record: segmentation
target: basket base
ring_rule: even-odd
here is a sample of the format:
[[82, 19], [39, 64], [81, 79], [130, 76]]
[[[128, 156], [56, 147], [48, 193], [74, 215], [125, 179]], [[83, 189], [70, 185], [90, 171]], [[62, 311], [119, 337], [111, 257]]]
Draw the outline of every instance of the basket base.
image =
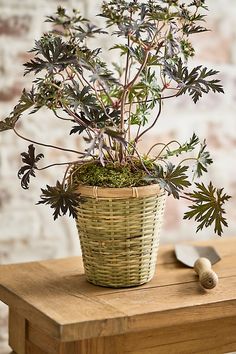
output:
[[90, 278], [86, 277], [86, 280], [90, 283], [94, 285], [103, 287], [108, 288], [127, 288], [131, 288], [140, 286], [145, 284], [152, 280], [152, 279], [154, 275], [153, 275], [148, 278], [148, 279], [140, 281], [130, 283], [122, 284], [116, 284], [104, 283], [100, 281], [97, 281], [93, 279], [88, 279]]

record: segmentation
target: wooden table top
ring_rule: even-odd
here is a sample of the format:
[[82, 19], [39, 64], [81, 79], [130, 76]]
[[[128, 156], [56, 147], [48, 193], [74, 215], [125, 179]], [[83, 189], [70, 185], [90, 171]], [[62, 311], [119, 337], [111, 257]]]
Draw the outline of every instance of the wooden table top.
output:
[[84, 275], [81, 257], [76, 257], [38, 262], [4, 265], [0, 265], [0, 299], [31, 322], [62, 341], [70, 341], [101, 336], [113, 335], [150, 329], [197, 322], [228, 317], [236, 315], [236, 238], [228, 239], [220, 238], [197, 245], [213, 245], [223, 259], [213, 267], [220, 277], [218, 287], [210, 291], [205, 291], [199, 286], [197, 278], [193, 270], [182, 265], [176, 261], [172, 246], [161, 247], [159, 254], [156, 274], [152, 281], [142, 286], [128, 289], [112, 289], [95, 286], [87, 282]]

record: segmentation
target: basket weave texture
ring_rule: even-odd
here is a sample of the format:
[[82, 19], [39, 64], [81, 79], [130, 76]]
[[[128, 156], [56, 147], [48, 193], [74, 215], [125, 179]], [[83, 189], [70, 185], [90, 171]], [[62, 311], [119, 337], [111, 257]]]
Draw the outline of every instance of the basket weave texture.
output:
[[77, 227], [79, 232], [83, 259], [86, 277], [89, 282], [98, 285], [110, 287], [129, 287], [143, 284], [149, 281], [154, 275], [159, 241], [159, 234], [162, 223], [165, 204], [165, 195], [158, 185], [132, 188], [102, 188], [81, 186], [78, 188], [84, 200], [78, 207]]

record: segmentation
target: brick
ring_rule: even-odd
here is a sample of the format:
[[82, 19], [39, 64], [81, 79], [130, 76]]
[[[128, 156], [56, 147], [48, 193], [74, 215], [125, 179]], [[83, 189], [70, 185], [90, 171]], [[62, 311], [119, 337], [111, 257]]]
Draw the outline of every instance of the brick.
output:
[[32, 18], [28, 15], [20, 15], [22, 16], [17, 15], [13, 15], [5, 18], [4, 17], [0, 17], [0, 35], [12, 36], [17, 37], [21, 36], [28, 32], [30, 28]]
[[1, 210], [5, 204], [6, 204], [10, 201], [11, 197], [11, 196], [8, 189], [7, 189], [0, 187], [0, 212]]
[[33, 60], [34, 55], [35, 54], [24, 51], [20, 51], [19, 53], [18, 51], [17, 57], [22, 64], [23, 64], [31, 60], [32, 58]]
[[7, 88], [1, 89], [0, 90], [0, 102], [10, 102], [14, 99], [19, 97], [22, 91], [22, 85], [20, 82], [16, 82], [13, 86]]
[[[14, 210], [10, 208], [1, 212], [0, 217], [0, 223], [1, 227], [0, 236], [0, 242], [1, 242], [10, 238], [13, 239], [18, 240], [19, 238], [24, 239], [28, 237], [30, 238], [34, 237], [39, 237], [40, 227], [40, 221], [37, 214], [35, 210], [31, 211], [27, 209], [25, 211], [23, 208]], [[20, 228], [20, 234], [19, 231], [19, 226]], [[8, 221], [11, 220], [11, 222]]]

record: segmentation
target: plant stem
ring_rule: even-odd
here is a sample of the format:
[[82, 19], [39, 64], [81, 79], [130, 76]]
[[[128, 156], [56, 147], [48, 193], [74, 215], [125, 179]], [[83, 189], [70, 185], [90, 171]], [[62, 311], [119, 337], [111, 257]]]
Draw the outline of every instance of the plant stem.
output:
[[66, 178], [68, 171], [70, 167], [70, 166], [69, 164], [65, 171], [62, 182], [63, 187], [65, 190], [65, 183], [66, 185], [65, 181], [66, 183]]
[[173, 140], [168, 143], [164, 145], [166, 146], [164, 146], [156, 157], [154, 161], [158, 159], [161, 155], [162, 153], [170, 144], [175, 143], [179, 145], [180, 148], [181, 145], [178, 141], [174, 140]]
[[94, 134], [94, 130], [91, 127], [80, 119], [68, 106], [65, 105], [63, 106], [66, 111], [69, 115], [74, 117], [75, 121], [79, 123], [81, 125], [87, 129], [92, 131]]
[[[142, 125], [142, 123], [140, 123], [137, 130], [136, 137], [139, 136]], [[136, 141], [136, 138], [133, 140]]]
[[[128, 73], [129, 61], [129, 50], [127, 52], [126, 59], [125, 70], [124, 89], [121, 99], [121, 121], [120, 128], [122, 133], [124, 133], [125, 108], [127, 93], [127, 88], [126, 90], [127, 84]], [[123, 146], [124, 145], [120, 144], [120, 151], [119, 153], [120, 157], [120, 161], [122, 161], [124, 152]], [[128, 34], [127, 41], [127, 45], [129, 49], [130, 44], [130, 37]]]
[[[80, 65], [81, 72], [81, 76], [85, 82], [90, 88], [94, 90], [94, 88], [90, 82], [85, 78], [83, 73], [83, 69]], [[77, 77], [79, 77], [79, 75], [77, 72]]]
[[178, 93], [168, 96], [161, 97], [161, 100], [163, 100], [171, 98], [176, 97]]
[[49, 144], [41, 143], [30, 139], [23, 136], [18, 132], [17, 131], [14, 127], [13, 129], [14, 133], [19, 137], [24, 140], [35, 144], [37, 145], [55, 149], [64, 151], [74, 153], [81, 155], [85, 155], [83, 153], [75, 150], [63, 148], [53, 145]]
[[57, 113], [56, 110], [53, 109], [53, 112], [55, 116], [59, 119], [64, 120], [62, 121], [67, 121], [74, 122], [74, 120], [72, 119], [60, 117]]
[[[168, 96], [160, 97], [159, 100], [162, 101], [162, 100], [172, 98], [177, 96], [177, 92], [176, 94]], [[152, 101], [152, 99], [148, 99], [150, 100], [140, 101], [134, 101], [131, 103], [136, 104], [147, 103]], [[126, 103], [124, 104], [127, 105], [130, 103], [128, 102]]]
[[[124, 87], [126, 87], [127, 83], [128, 74], [129, 62], [129, 51], [128, 49], [126, 57], [125, 72]], [[130, 45], [130, 38], [128, 34], [127, 41], [127, 46], [129, 49]]]
[[[124, 86], [123, 95], [122, 93], [121, 102], [121, 119], [120, 128], [122, 133], [124, 133], [124, 129], [125, 115], [124, 113], [127, 95], [129, 90], [135, 83], [141, 73], [145, 67], [148, 59], [149, 52], [148, 49], [145, 53], [144, 59], [143, 62], [138, 71], [132, 80]], [[122, 161], [124, 156], [124, 149], [122, 144], [120, 144], [120, 149], [119, 153], [120, 161]]]
[[[96, 90], [94, 86], [85, 78], [83, 73], [83, 69], [80, 65], [81, 71], [81, 76], [84, 81], [92, 90], [97, 92], [99, 90]], [[104, 91], [106, 95], [111, 103], [112, 107], [113, 105], [113, 101], [110, 95], [106, 89], [103, 84], [99, 83], [102, 88], [103, 89], [99, 91]], [[81, 83], [83, 84], [81, 79], [77, 71], [76, 74]]]
[[[121, 133], [125, 135], [124, 129], [125, 121], [125, 103], [127, 95], [127, 91], [125, 90], [124, 90], [122, 95], [121, 102], [121, 118], [120, 127]], [[120, 162], [122, 162], [124, 158], [124, 148], [122, 144], [123, 143], [120, 143], [119, 148], [119, 158]]]
[[41, 168], [37, 168], [37, 170], [41, 171], [49, 168], [55, 166], [69, 165], [77, 163], [79, 161], [70, 161], [72, 162], [57, 163], [52, 164], [45, 166]]
[[132, 103], [132, 99], [129, 106], [128, 117], [128, 123], [129, 121], [128, 126], [128, 142], [132, 141], [131, 140], [131, 117]]
[[110, 154], [109, 154], [113, 162], [115, 161], [114, 155], [112, 153], [114, 143], [112, 141], [110, 136], [108, 134], [108, 144], [110, 148]]
[[106, 115], [106, 117], [112, 120], [111, 116], [107, 113], [106, 108], [101, 98], [99, 97], [98, 92], [95, 86], [94, 85], [95, 94], [97, 99], [101, 105], [105, 115]]
[[136, 146], [130, 143], [129, 144], [133, 149], [136, 153], [144, 169], [147, 173], [149, 175], [150, 175], [150, 171], [148, 171], [148, 170], [144, 164], [142, 159], [138, 151], [135, 147]]
[[196, 201], [192, 199], [185, 196], [181, 196], [180, 194], [180, 198], [188, 200], [192, 202], [194, 202]]
[[104, 91], [104, 92], [108, 98], [112, 105], [112, 107], [114, 103], [109, 93], [103, 85], [104, 84], [100, 83], [99, 84], [102, 88], [101, 92], [102, 91]]
[[196, 161], [199, 159], [195, 158], [187, 158], [183, 160], [177, 165], [177, 167], [181, 165], [183, 162], [187, 161], [191, 161], [192, 160]]
[[145, 67], [148, 59], [149, 54], [149, 50], [146, 50], [144, 58], [144, 60], [138, 71], [132, 80], [126, 85], [124, 89], [126, 90], [131, 88], [139, 77], [141, 73]]
[[166, 146], [166, 144], [162, 143], [155, 143], [155, 144], [151, 146], [151, 147], [146, 154], [148, 156], [153, 149], [155, 147], [161, 145], [162, 146]]
[[137, 137], [136, 135], [135, 142], [136, 144], [140, 138], [151, 129], [153, 128], [153, 127], [156, 123], [161, 113], [161, 100], [159, 103], [159, 110], [157, 115], [154, 121], [151, 125], [151, 126], [146, 129], [140, 134]]

